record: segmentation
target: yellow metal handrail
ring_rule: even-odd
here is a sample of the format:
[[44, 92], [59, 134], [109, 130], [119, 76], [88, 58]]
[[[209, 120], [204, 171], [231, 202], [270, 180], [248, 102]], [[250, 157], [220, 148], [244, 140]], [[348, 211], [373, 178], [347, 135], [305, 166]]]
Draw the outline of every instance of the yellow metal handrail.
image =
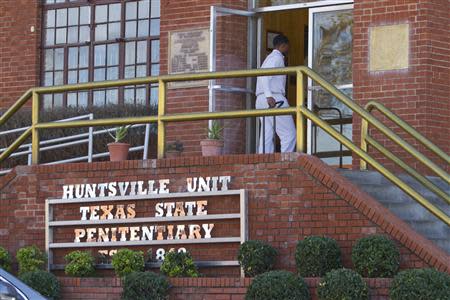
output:
[[[386, 117], [396, 124], [404, 130], [418, 141], [422, 143], [425, 147], [437, 155], [442, 159], [448, 164], [450, 164], [450, 156], [448, 155], [416, 130], [406, 122], [400, 118], [381, 103], [373, 101], [366, 104], [365, 109], [370, 112], [371, 112], [375, 109], [382, 113]], [[363, 136], [368, 136], [368, 127], [363, 131]], [[367, 125], [367, 121], [362, 121]]]
[[[361, 148], [366, 152], [368, 152], [368, 145], [372, 146], [387, 158], [392, 161], [430, 190], [450, 204], [450, 195], [438, 187], [427, 178], [411, 167], [375, 140], [369, 133], [369, 122], [363, 118], [361, 129]], [[429, 150], [445, 161], [448, 164], [450, 164], [450, 159], [448, 155], [404, 121], [382, 104], [371, 100], [365, 107], [365, 108], [369, 113], [376, 109], [386, 117], [414, 138], [420, 142]], [[398, 145], [412, 154], [408, 149], [414, 149], [414, 153], [413, 156], [417, 158], [427, 166], [449, 185], [450, 181], [450, 177], [445, 171], [423, 155], [417, 155], [418, 151], [406, 142], [402, 143], [397, 143]], [[360, 161], [360, 170], [366, 170], [367, 166], [366, 162]]]
[[[341, 143], [382, 174], [450, 227], [450, 218], [441, 210], [426, 199], [369, 155], [366, 151], [360, 148], [313, 112], [306, 108], [304, 101], [304, 76], [306, 75], [356, 113], [364, 120], [379, 130], [395, 142], [399, 144], [419, 160], [427, 163], [435, 172], [444, 174], [442, 169], [432, 163], [425, 157], [419, 153], [366, 110], [354, 102], [347, 96], [312, 70], [304, 66], [275, 69], [244, 70], [223, 72], [171, 75], [124, 80], [49, 87], [40, 87], [32, 89], [22, 96], [0, 119], [0, 126], [6, 122], [11, 116], [27, 102], [28, 98], [32, 95], [32, 126], [13, 143], [5, 152], [0, 155], [0, 163], [19, 147], [31, 134], [32, 138], [32, 162], [36, 165], [39, 161], [39, 129], [105, 126], [114, 126], [128, 124], [139, 124], [158, 123], [157, 157], [163, 159], [165, 151], [165, 129], [166, 123], [174, 122], [204, 120], [271, 116], [278, 115], [295, 115], [297, 123], [297, 151], [306, 153], [306, 146], [304, 138], [306, 131], [306, 119], [310, 120]], [[165, 110], [166, 106], [166, 92], [167, 84], [171, 82], [264, 76], [296, 74], [297, 80], [297, 107], [273, 109], [228, 111], [224, 112], [206, 112], [175, 114], [167, 114]], [[39, 123], [39, 95], [48, 93], [52, 93], [145, 84], [158, 83], [159, 87], [158, 116], [151, 116], [77, 121], [54, 123]]]

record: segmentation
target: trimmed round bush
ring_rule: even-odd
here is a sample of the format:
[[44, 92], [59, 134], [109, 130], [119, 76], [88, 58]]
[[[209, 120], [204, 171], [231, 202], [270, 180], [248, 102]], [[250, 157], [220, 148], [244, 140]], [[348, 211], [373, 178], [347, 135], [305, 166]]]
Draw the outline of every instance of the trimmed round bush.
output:
[[145, 300], [149, 299], [158, 300], [166, 300], [168, 296], [170, 287], [169, 283], [165, 277], [152, 272], [134, 272], [127, 275], [124, 279], [123, 283], [123, 287], [122, 300]]
[[255, 277], [247, 291], [245, 299], [248, 300], [304, 300], [310, 299], [310, 296], [308, 288], [303, 278], [286, 271], [269, 271]]
[[446, 273], [440, 272], [434, 269], [409, 269], [411, 270], [400, 271], [394, 278], [390, 290], [390, 298], [393, 300], [408, 300], [412, 299], [417, 300], [450, 300], [450, 275]]
[[33, 245], [31, 246], [25, 247], [18, 250], [16, 257], [19, 267], [19, 275], [44, 269], [47, 259], [46, 254], [41, 251], [37, 246]]
[[73, 251], [68, 254], [64, 257], [68, 264], [65, 267], [65, 273], [70, 276], [79, 277], [87, 277], [92, 275], [95, 271], [95, 260], [91, 253], [86, 251]]
[[342, 267], [341, 260], [341, 252], [336, 240], [327, 237], [315, 236], [308, 236], [303, 240], [298, 242], [295, 255], [297, 269], [300, 275], [304, 277], [321, 277], [331, 270], [340, 268]]
[[355, 271], [348, 269], [337, 269], [329, 272], [323, 277], [317, 289], [317, 295], [319, 300], [334, 300], [338, 299], [353, 300], [364, 300], [369, 299], [368, 286], [361, 276]]
[[142, 251], [133, 251], [129, 249], [123, 248], [125, 249], [119, 249], [117, 253], [113, 255], [112, 260], [112, 265], [117, 276], [121, 277], [121, 278], [133, 272], [143, 271], [145, 266], [144, 255]]
[[392, 240], [384, 236], [378, 235], [373, 235], [359, 239], [352, 249], [352, 260], [355, 270], [364, 277], [393, 277], [398, 271], [400, 263], [400, 254], [398, 248]]
[[55, 275], [51, 273], [41, 270], [37, 270], [39, 271], [27, 272], [20, 276], [20, 279], [26, 284], [37, 291], [42, 295], [51, 299], [59, 299], [60, 291], [60, 285]]
[[0, 247], [0, 268], [1, 268], [9, 272], [11, 271], [11, 262], [12, 262], [10, 253], [4, 248], [2, 247]]
[[199, 275], [197, 268], [195, 265], [190, 253], [188, 252], [183, 252], [169, 251], [165, 256], [164, 260], [161, 266], [160, 271], [164, 274], [170, 277], [198, 277]]
[[273, 268], [277, 254], [277, 250], [270, 245], [260, 241], [254, 240], [252, 241], [247, 241], [240, 245], [238, 256], [238, 260], [240, 264], [244, 271], [245, 275], [249, 277], [253, 277], [262, 273], [269, 271]]

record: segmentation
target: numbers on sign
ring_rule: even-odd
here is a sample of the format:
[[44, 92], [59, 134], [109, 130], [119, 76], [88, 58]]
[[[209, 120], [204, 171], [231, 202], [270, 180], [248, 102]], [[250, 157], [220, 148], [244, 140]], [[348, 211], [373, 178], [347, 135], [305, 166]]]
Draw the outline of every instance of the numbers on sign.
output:
[[159, 249], [157, 249], [156, 254], [156, 260], [161, 261], [165, 260], [164, 259], [165, 254], [165, 250], [161, 248]]
[[[164, 261], [166, 250], [162, 248], [158, 249], [157, 248], [156, 255], [156, 260], [159, 261]], [[183, 247], [178, 249], [178, 253], [185, 253], [187, 252], [186, 248]], [[169, 252], [172, 252], [176, 250], [175, 248], [171, 248], [170, 247]]]

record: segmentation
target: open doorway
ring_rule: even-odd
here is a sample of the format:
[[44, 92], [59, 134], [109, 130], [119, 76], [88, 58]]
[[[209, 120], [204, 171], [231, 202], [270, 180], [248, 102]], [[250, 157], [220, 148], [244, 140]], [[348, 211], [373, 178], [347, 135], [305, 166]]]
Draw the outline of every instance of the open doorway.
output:
[[[345, 93], [351, 96], [353, 87], [352, 80], [352, 42], [353, 14], [352, 5], [341, 5], [337, 6], [327, 6], [316, 8], [305, 8], [267, 12], [262, 15], [261, 38], [261, 61], [272, 51], [271, 40], [278, 34], [283, 34], [289, 38], [291, 47], [286, 60], [286, 66], [297, 66], [306, 65], [313, 69]], [[352, 115], [350, 110], [312, 81], [304, 82], [308, 89], [306, 94], [309, 108], [317, 113], [338, 131], [351, 138], [352, 134]], [[351, 152], [325, 133], [319, 128], [308, 122], [308, 135], [307, 140], [308, 152], [319, 157], [331, 165], [342, 167], [351, 166]], [[296, 105], [296, 81], [294, 76], [287, 80], [286, 95], [291, 106]]]
[[[261, 40], [263, 44], [261, 47], [263, 60], [273, 49], [272, 44], [273, 38], [279, 34], [285, 35], [290, 40], [290, 48], [288, 56], [286, 58], [286, 66], [295, 66], [308, 65], [308, 26], [309, 22], [308, 13], [308, 9], [300, 9], [298, 10], [290, 10], [265, 13], [263, 16], [263, 35]], [[291, 106], [296, 106], [296, 80], [295, 76], [291, 76], [287, 81], [287, 85], [286, 96]]]
[[[239, 68], [258, 68], [270, 52], [273, 37], [282, 32], [291, 40], [291, 46], [286, 63], [289, 67], [307, 65], [345, 93], [351, 96], [353, 89], [352, 77], [353, 3], [349, 0], [341, 1], [320, 1], [255, 8], [248, 10], [239, 10], [215, 6], [211, 7], [210, 39], [210, 71], [224, 71]], [[306, 101], [308, 108], [319, 114], [338, 130], [351, 139], [352, 135], [352, 115], [350, 110], [309, 79], [304, 85], [307, 86]], [[254, 108], [255, 98], [255, 78], [249, 78], [240, 82], [211, 80], [209, 84], [209, 111], [216, 111], [218, 102], [230, 103], [229, 99], [237, 98], [248, 109]], [[351, 165], [351, 153], [320, 129], [308, 122], [307, 146], [308, 152], [321, 158], [328, 164], [342, 167]], [[240, 135], [245, 139], [246, 153], [254, 153], [258, 147], [260, 125], [258, 120], [247, 119], [245, 135], [239, 130]], [[227, 30], [227, 27], [240, 23], [239, 32], [247, 33], [246, 47], [236, 44], [238, 51], [229, 46], [234, 44], [229, 41], [236, 38], [236, 31]], [[288, 78], [286, 90], [288, 100], [291, 106], [296, 105], [296, 78]], [[224, 62], [240, 62], [239, 67], [234, 64], [223, 65]], [[236, 130], [235, 122], [231, 127]], [[246, 49], [246, 54], [239, 52]], [[232, 139], [239, 140], [238, 136]]]

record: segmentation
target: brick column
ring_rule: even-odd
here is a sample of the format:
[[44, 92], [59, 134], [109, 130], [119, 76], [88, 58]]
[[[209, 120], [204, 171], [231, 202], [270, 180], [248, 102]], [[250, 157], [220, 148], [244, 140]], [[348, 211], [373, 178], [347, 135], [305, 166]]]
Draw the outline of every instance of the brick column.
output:
[[[0, 111], [8, 108], [29, 88], [39, 85], [40, 52], [41, 22], [41, 16], [40, 1], [36, 0], [4, 0], [0, 2]], [[34, 32], [30, 29], [33, 25]]]
[[[356, 0], [354, 7], [354, 43], [353, 54], [354, 100], [362, 106], [371, 100], [380, 101], [446, 152], [450, 150], [448, 141], [450, 137], [450, 131], [448, 127], [450, 111], [449, 105], [450, 93], [450, 55], [449, 38], [450, 34], [449, 19], [450, 3], [446, 0], [404, 1], [400, 0], [383, 1], [366, 0]], [[369, 72], [369, 32], [371, 27], [396, 24], [409, 24], [409, 69], [375, 72]], [[373, 135], [399, 157], [403, 159], [411, 166], [422, 168], [420, 164], [403, 150], [389, 142], [381, 135], [373, 131]], [[421, 144], [402, 133], [389, 122], [387, 124], [413, 145], [423, 152]], [[360, 118], [354, 118], [354, 140], [359, 144], [360, 134]]]
[[[210, 22], [210, 6], [215, 5], [239, 9], [247, 9], [248, 2], [244, 0], [235, 1], [227, 0], [206, 0], [196, 1], [192, 0], [180, 1], [167, 0], [162, 2], [161, 11], [161, 74], [168, 74], [168, 44], [169, 32], [175, 30], [184, 30], [202, 28], [209, 28]], [[216, 67], [220, 70], [241, 69], [246, 67], [246, 46], [247, 36], [246, 23], [242, 25], [242, 20], [231, 17], [227, 17], [218, 23], [218, 32], [217, 55], [219, 59]], [[168, 90], [167, 113], [208, 112], [208, 87]], [[171, 124], [167, 128], [167, 142], [179, 140], [184, 144], [184, 155], [200, 155], [200, 141], [206, 137], [207, 121]], [[244, 136], [245, 130], [245, 120], [239, 121], [228, 121], [224, 122], [225, 153], [242, 153], [245, 148]], [[232, 110], [244, 108], [245, 103], [241, 97], [232, 96], [228, 93], [223, 95], [218, 93], [217, 100], [217, 110]]]

